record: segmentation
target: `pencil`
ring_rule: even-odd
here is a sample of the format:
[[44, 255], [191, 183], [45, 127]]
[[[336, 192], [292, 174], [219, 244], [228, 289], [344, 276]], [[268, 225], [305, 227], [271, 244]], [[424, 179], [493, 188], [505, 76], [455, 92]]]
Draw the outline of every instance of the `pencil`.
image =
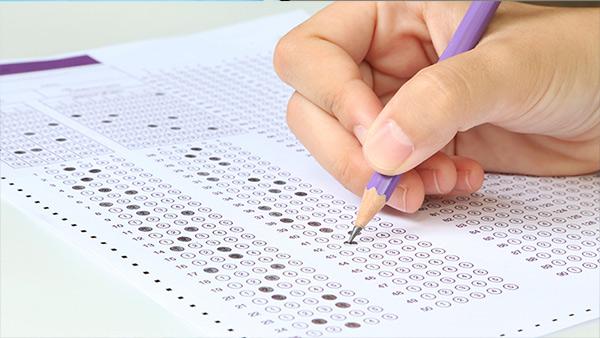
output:
[[[473, 48], [478, 43], [487, 27], [500, 3], [500, 1], [473, 1], [470, 5], [466, 13], [452, 37], [447, 47], [439, 58], [438, 62], [467, 51]], [[347, 243], [352, 243], [357, 235], [359, 235], [362, 229], [385, 205], [391, 196], [402, 175], [388, 176], [375, 172], [372, 176], [365, 189], [354, 224], [354, 228], [350, 233], [350, 237]]]

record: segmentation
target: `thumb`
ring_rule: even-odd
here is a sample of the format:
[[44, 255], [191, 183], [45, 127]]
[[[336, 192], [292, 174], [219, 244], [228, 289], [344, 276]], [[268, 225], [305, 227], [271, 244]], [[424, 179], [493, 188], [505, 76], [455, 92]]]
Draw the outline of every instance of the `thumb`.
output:
[[475, 126], [494, 120], [498, 112], [507, 113], [516, 109], [510, 102], [523, 102], [517, 96], [528, 86], [527, 81], [516, 81], [516, 76], [527, 79], [526, 73], [516, 74], [515, 66], [503, 61], [502, 54], [498, 55], [495, 51], [484, 52], [472, 50], [423, 69], [401, 87], [384, 108], [368, 130], [363, 147], [364, 156], [372, 167], [382, 174], [393, 175], [408, 171], [427, 159], [447, 145], [459, 131], [465, 131]]

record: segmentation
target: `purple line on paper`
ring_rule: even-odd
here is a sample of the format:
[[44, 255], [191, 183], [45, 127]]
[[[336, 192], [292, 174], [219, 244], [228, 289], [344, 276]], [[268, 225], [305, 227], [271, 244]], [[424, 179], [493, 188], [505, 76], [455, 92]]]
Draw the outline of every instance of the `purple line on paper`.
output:
[[78, 56], [66, 58], [51, 60], [4, 64], [0, 64], [0, 75], [5, 75], [23, 73], [39, 71], [74, 67], [86, 65], [99, 64], [100, 62], [87, 55], [81, 55], [83, 56]]

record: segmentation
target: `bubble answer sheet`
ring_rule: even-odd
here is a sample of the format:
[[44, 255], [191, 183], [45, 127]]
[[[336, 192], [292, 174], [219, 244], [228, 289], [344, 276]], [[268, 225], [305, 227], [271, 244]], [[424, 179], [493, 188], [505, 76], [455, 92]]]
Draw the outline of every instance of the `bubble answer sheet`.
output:
[[307, 15], [293, 12], [194, 35], [113, 46], [44, 60], [10, 60], [0, 68], [1, 152], [1, 197], [21, 209], [97, 263], [106, 265], [157, 302], [197, 328], [198, 335], [225, 337], [333, 337], [458, 336], [462, 337], [541, 336], [600, 316], [600, 177], [596, 175], [545, 178], [488, 174], [482, 190], [469, 196], [429, 199], [414, 216], [384, 211], [365, 228], [356, 245], [345, 244], [360, 199], [344, 189], [321, 168], [289, 131], [285, 122], [286, 103], [292, 92], [276, 76], [272, 68], [272, 51], [278, 39]]

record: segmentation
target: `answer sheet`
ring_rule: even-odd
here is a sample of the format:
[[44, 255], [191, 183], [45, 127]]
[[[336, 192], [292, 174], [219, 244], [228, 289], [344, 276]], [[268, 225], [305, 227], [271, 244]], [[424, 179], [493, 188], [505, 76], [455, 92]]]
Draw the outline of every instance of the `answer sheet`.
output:
[[290, 133], [285, 122], [286, 103], [292, 92], [276, 76], [272, 68], [272, 51], [278, 39], [307, 16], [302, 13], [289, 13], [194, 35], [114, 46], [43, 60], [5, 62], [0, 71], [1, 119], [1, 196], [37, 219], [59, 237], [75, 245], [97, 263], [106, 264], [166, 308], [198, 328], [198, 335], [242, 337], [300, 336], [354, 337], [431, 336], [540, 336], [598, 317], [600, 309], [600, 176], [544, 178], [489, 174], [481, 191], [461, 197], [428, 200], [416, 215], [382, 212], [360, 235], [357, 246], [344, 244], [360, 201], [329, 176]]

